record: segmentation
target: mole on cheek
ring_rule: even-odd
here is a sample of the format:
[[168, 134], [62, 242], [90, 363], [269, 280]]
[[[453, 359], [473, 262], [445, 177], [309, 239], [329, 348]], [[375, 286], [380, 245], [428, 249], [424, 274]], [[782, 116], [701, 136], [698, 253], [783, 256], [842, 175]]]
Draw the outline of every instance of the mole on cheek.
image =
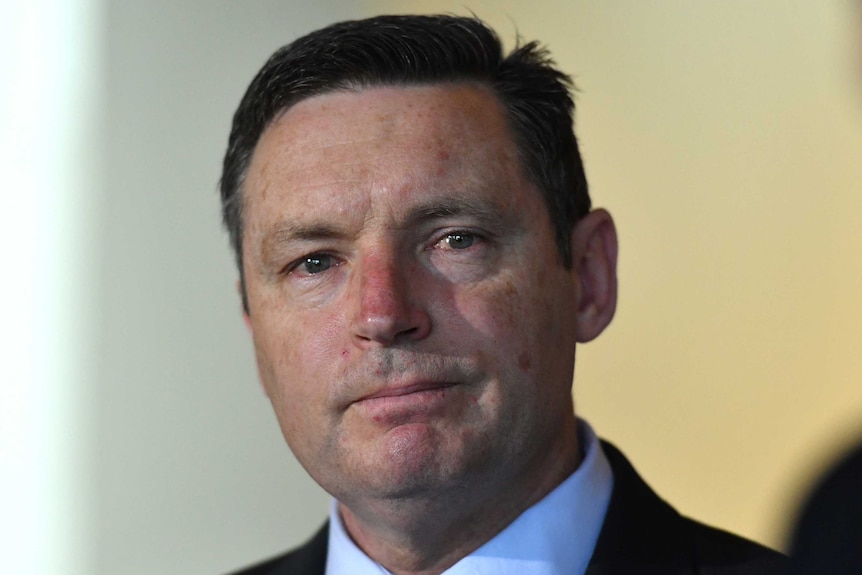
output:
[[506, 325], [513, 326], [516, 322], [516, 311], [519, 306], [517, 289], [511, 281], [506, 281], [499, 292], [495, 295], [495, 305], [498, 309], [498, 315]]
[[522, 352], [518, 357], [518, 364], [520, 369], [524, 372], [528, 372], [532, 364], [530, 354], [527, 352]]

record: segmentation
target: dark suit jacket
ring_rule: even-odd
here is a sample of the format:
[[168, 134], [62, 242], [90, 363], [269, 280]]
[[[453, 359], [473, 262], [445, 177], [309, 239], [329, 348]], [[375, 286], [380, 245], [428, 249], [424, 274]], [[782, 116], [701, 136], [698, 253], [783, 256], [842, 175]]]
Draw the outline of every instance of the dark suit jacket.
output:
[[[760, 545], [683, 517], [657, 496], [641, 478], [622, 454], [611, 444], [603, 442], [603, 448], [613, 469], [614, 487], [604, 523], [586, 575], [764, 575], [783, 574], [788, 567], [785, 557]], [[324, 526], [310, 541], [296, 550], [235, 574], [240, 575], [324, 575], [328, 537], [328, 524]]]

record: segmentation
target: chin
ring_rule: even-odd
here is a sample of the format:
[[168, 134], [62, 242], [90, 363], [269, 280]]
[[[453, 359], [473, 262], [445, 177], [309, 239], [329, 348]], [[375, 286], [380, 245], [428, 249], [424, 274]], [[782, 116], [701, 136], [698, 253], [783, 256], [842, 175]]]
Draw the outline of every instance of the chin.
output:
[[478, 469], [477, 462], [462, 445], [458, 445], [435, 430], [423, 425], [414, 424], [400, 427], [389, 432], [376, 455], [365, 459], [363, 465], [367, 493], [374, 493], [375, 498], [383, 500], [406, 500], [413, 499], [417, 501], [428, 498], [439, 500], [468, 484], [468, 477]]

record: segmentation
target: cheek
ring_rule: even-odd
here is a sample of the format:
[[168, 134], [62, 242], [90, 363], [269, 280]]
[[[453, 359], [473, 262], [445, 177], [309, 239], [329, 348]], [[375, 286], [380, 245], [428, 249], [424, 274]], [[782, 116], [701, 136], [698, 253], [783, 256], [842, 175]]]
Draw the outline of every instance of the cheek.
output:
[[481, 335], [482, 357], [497, 362], [500, 369], [519, 365], [529, 370], [529, 352], [531, 334], [526, 323], [525, 313], [533, 305], [514, 281], [509, 278], [501, 278], [491, 285], [480, 286], [461, 295], [459, 299], [459, 308], [469, 326]]
[[[284, 416], [293, 419], [293, 415], [325, 403], [321, 396], [326, 394], [328, 386], [321, 383], [332, 379], [333, 375], [330, 371], [337, 369], [340, 360], [349, 359], [340, 354], [346, 347], [337, 347], [334, 335], [337, 330], [333, 321], [315, 321], [323, 318], [312, 313], [295, 315], [280, 321], [269, 321], [255, 327], [255, 347], [261, 380], [280, 417]], [[270, 318], [278, 317], [274, 313]]]
[[565, 345], [574, 326], [565, 299], [554, 296], [560, 288], [546, 271], [537, 270], [527, 277], [503, 277], [492, 285], [482, 286], [471, 292], [462, 294], [459, 305], [464, 317], [471, 327], [483, 335], [485, 356], [493, 357], [501, 376], [536, 381], [544, 377], [550, 362], [555, 364], [555, 349], [557, 345]]
[[[321, 445], [326, 442], [331, 425], [331, 418], [327, 411], [331, 387], [323, 383], [334, 380], [337, 367], [326, 350], [332, 348], [327, 341], [327, 329], [309, 329], [309, 322], [295, 317], [289, 322], [272, 323], [264, 329], [255, 329], [255, 344], [260, 376], [272, 404], [280, 428], [287, 443], [300, 462], [304, 465], [314, 461], [314, 454], [321, 450]], [[293, 326], [305, 326], [301, 334]]]

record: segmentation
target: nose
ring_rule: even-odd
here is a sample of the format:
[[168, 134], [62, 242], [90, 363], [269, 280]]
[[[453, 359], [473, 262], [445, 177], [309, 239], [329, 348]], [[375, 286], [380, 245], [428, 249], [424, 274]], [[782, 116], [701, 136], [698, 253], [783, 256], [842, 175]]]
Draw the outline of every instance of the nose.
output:
[[378, 254], [363, 259], [355, 270], [352, 285], [354, 303], [352, 326], [355, 344], [361, 347], [390, 346], [401, 342], [423, 340], [430, 333], [431, 325], [430, 317], [421, 299], [422, 287], [415, 273], [395, 256]]

